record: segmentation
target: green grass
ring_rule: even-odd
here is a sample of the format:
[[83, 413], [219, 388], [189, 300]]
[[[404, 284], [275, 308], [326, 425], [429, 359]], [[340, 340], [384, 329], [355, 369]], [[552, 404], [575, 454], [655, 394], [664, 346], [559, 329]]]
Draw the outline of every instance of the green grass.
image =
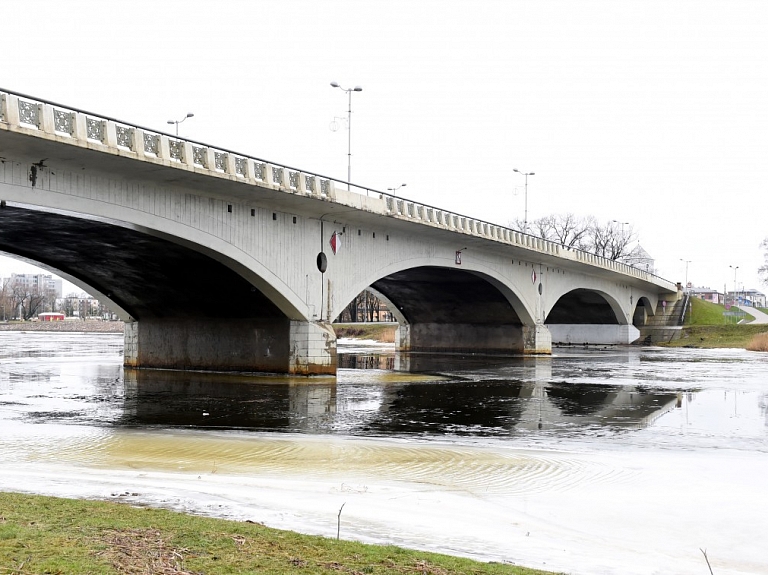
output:
[[755, 334], [768, 332], [768, 325], [733, 324], [729, 325], [700, 325], [684, 326], [680, 339], [661, 344], [667, 347], [727, 348], [739, 348], [746, 349]]
[[[686, 318], [685, 325], [708, 325], [706, 326], [735, 324], [741, 318], [722, 315], [727, 311], [740, 311], [733, 308], [726, 310], [724, 305], [716, 304], [702, 300], [698, 298], [691, 298], [691, 309]], [[754, 321], [754, 317], [746, 313], [744, 317], [745, 322]]]
[[0, 492], [0, 574], [84, 574], [143, 573], [182, 574], [203, 573], [207, 575], [256, 573], [270, 575], [296, 574], [381, 574], [446, 575], [451, 574], [484, 575], [508, 574], [527, 575], [542, 574], [546, 572], [497, 563], [484, 563], [443, 555], [408, 550], [392, 546], [379, 546], [299, 534], [268, 528], [259, 524], [229, 521], [187, 515], [159, 509], [137, 508], [118, 503], [74, 500]]
[[[686, 318], [680, 339], [662, 344], [667, 347], [726, 348], [747, 348], [755, 334], [768, 332], [768, 325], [751, 325], [747, 323], [735, 323], [739, 318], [724, 316], [725, 309], [723, 305], [715, 304], [696, 298], [692, 298], [690, 311]], [[753, 321], [754, 317], [747, 314], [744, 319], [748, 321]]]

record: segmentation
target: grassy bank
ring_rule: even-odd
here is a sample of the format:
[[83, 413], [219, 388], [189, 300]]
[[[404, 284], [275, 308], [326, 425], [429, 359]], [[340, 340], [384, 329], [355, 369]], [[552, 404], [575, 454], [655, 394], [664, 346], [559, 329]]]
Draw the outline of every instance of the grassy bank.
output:
[[[768, 332], [768, 325], [751, 325], [747, 323], [735, 323], [736, 318], [722, 315], [726, 311], [724, 306], [701, 300], [697, 298], [692, 298], [690, 312], [686, 319], [680, 339], [662, 345], [669, 347], [724, 348], [747, 348], [757, 334]], [[754, 320], [752, 316], [747, 315], [745, 319]]]
[[406, 550], [392, 546], [378, 546], [305, 535], [272, 529], [254, 523], [229, 521], [185, 515], [164, 510], [131, 507], [125, 504], [74, 500], [6, 493], [0, 493], [0, 573], [110, 574], [114, 573], [207, 574], [255, 573], [276, 575], [300, 573], [313, 574], [428, 574], [432, 575], [541, 574], [545, 572], [503, 564], [483, 563], [442, 555]]
[[391, 323], [334, 323], [333, 327], [337, 337], [342, 338], [366, 339], [389, 343], [393, 343], [397, 324]]

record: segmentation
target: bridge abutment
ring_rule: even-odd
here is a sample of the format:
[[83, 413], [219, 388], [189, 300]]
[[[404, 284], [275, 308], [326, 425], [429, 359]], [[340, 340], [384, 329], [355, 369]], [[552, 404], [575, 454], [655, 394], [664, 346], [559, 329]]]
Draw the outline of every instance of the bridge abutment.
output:
[[336, 349], [336, 337], [330, 324], [322, 322], [291, 321], [287, 319], [230, 319], [196, 318], [192, 319], [155, 319], [126, 323], [125, 327], [124, 364], [130, 367], [187, 370], [257, 372], [285, 373], [300, 375], [335, 375], [337, 366]]
[[549, 329], [552, 335], [552, 341], [558, 344], [573, 344], [584, 345], [588, 344], [605, 345], [625, 345], [633, 343], [640, 337], [640, 331], [632, 324], [550, 324]]
[[551, 339], [546, 326], [494, 325], [483, 325], [460, 323], [455, 324], [435, 323], [417, 323], [413, 324], [401, 324], [396, 335], [396, 347], [402, 351], [451, 352], [492, 353], [505, 353], [514, 352], [547, 354], [551, 352]]

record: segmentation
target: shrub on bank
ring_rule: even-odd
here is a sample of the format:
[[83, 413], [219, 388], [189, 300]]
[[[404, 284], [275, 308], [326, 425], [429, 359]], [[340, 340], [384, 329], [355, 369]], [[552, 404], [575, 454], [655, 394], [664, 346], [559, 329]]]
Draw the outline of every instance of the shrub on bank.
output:
[[753, 336], [748, 344], [746, 349], [753, 351], [761, 351], [765, 352], [768, 351], [768, 333], [760, 333]]

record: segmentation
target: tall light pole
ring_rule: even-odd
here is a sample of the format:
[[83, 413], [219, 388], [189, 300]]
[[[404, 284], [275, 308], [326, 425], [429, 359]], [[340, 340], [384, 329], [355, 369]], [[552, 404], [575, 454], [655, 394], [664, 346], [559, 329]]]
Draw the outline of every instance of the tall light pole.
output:
[[624, 235], [624, 227], [625, 225], [629, 225], [629, 222], [623, 222], [616, 220], [612, 220], [613, 223], [621, 224], [622, 236]]
[[519, 173], [525, 177], [525, 200], [524, 223], [524, 228], [523, 233], [527, 233], [528, 210], [527, 193], [527, 184], [528, 176], [532, 176], [536, 174], [532, 172], [528, 173], [521, 172], [517, 169], [513, 169], [513, 171]]
[[168, 120], [167, 123], [170, 124], [175, 124], [175, 133], [177, 137], [178, 135], [178, 128], [179, 124], [184, 122], [185, 120], [189, 118], [194, 117], [194, 114], [190, 112], [191, 113], [187, 113], [185, 117], [180, 120]]
[[687, 260], [680, 258], [680, 262], [681, 261], [685, 263], [685, 288], [687, 292], [688, 286], [687, 288], [688, 280], [688, 266], [691, 262], [693, 260]]
[[352, 92], [362, 92], [362, 86], [357, 86], [348, 89], [341, 87], [338, 82], [332, 81], [330, 85], [335, 88], [339, 88], [340, 89], [348, 94], [348, 173], [347, 180], [348, 190], [350, 189], [351, 175], [351, 112], [352, 114], [351, 105]]
[[396, 195], [397, 190], [408, 185], [405, 183], [401, 184], [401, 185], [394, 188], [387, 188], [387, 191], [391, 191], [392, 193], [392, 195]]
[[729, 265], [730, 268], [734, 270], [734, 287], [732, 299], [735, 302], [737, 287], [737, 271], [740, 267], [738, 266]]

